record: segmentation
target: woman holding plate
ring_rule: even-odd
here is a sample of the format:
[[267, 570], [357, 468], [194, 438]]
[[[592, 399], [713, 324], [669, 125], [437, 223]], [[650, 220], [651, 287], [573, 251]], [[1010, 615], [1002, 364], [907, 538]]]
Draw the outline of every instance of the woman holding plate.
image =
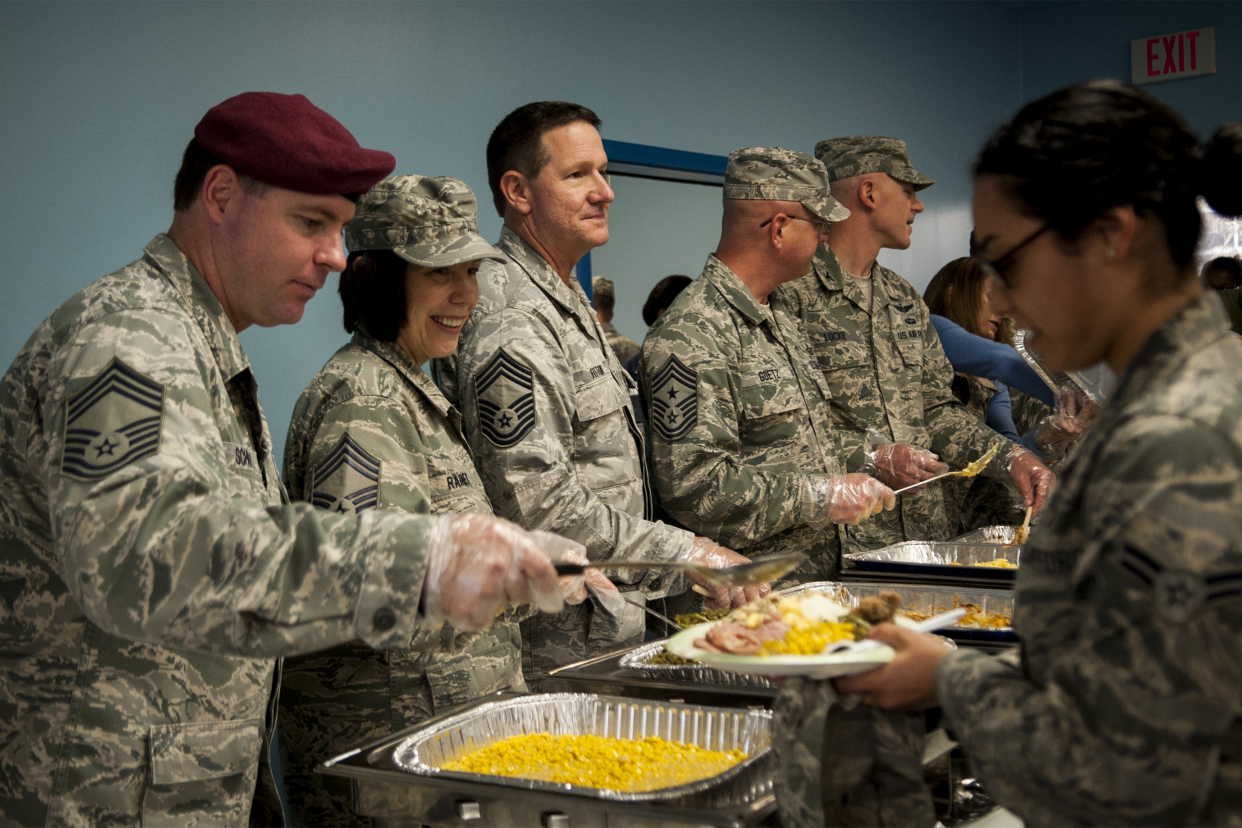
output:
[[1205, 294], [1194, 272], [1194, 251], [1201, 223], [1195, 197], [1202, 194], [1219, 213], [1242, 215], [1242, 123], [1223, 127], [1206, 148], [1168, 105], [1135, 88], [1109, 80], [1069, 87], [1030, 104], [991, 138], [977, 162], [974, 201], [978, 254], [995, 283], [998, 310], [1013, 317], [1056, 370], [1082, 369], [1104, 360], [1120, 378], [1109, 400], [1071, 458], [1022, 558], [1017, 580], [1014, 626], [1023, 643], [1015, 658], [946, 650], [937, 639], [882, 624], [873, 635], [895, 647], [896, 657], [883, 668], [837, 681], [837, 689], [881, 708], [910, 710], [938, 705], [990, 794], [1030, 825], [1218, 824], [1242, 822], [1242, 422], [1242, 349], [1216, 296]]

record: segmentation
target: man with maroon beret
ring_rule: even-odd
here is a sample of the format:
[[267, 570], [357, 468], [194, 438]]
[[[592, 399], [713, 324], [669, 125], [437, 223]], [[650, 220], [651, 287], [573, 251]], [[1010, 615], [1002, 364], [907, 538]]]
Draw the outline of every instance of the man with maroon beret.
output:
[[344, 268], [341, 231], [354, 214], [354, 198], [394, 169], [392, 155], [362, 148], [345, 128], [302, 96], [246, 92], [211, 109], [197, 126], [176, 179], [173, 226], [148, 244], [141, 259], [83, 289], [41, 323], [0, 383], [0, 823], [34, 825], [205, 825], [282, 824], [279, 812], [250, 810], [271, 727], [280, 655], [308, 652], [358, 639], [378, 648], [404, 647], [444, 619], [465, 630], [489, 624], [501, 605], [537, 599], [545, 609], [560, 609], [560, 589], [548, 558], [522, 529], [487, 515], [433, 517], [378, 511], [346, 516], [288, 502], [271, 455], [271, 440], [238, 333], [248, 327], [295, 323], [329, 273]]

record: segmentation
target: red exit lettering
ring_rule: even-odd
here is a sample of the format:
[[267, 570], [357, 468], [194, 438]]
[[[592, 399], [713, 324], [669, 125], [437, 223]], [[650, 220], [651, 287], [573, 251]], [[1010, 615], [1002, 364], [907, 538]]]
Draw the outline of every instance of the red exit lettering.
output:
[[[1190, 70], [1196, 70], [1197, 64], [1196, 41], [1200, 34], [1199, 30], [1175, 35], [1146, 38], [1146, 65], [1148, 78], [1186, 71], [1186, 53], [1188, 44]], [[1162, 56], [1163, 60], [1158, 70], [1156, 67]], [[1173, 51], [1176, 44], [1176, 57]]]

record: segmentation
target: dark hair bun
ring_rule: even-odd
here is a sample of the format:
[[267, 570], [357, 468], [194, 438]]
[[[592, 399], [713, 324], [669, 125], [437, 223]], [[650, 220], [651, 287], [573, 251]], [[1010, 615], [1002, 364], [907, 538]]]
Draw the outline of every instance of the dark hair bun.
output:
[[1242, 122], [1233, 122], [1219, 128], [1205, 148], [1202, 164], [1202, 179], [1200, 192], [1216, 212], [1228, 216], [1242, 216]]

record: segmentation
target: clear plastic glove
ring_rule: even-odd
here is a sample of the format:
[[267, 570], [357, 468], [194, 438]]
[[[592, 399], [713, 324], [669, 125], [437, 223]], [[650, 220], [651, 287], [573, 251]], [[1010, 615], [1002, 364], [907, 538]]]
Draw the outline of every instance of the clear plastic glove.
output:
[[923, 481], [948, 470], [937, 455], [925, 449], [908, 444], [891, 442], [876, 430], [868, 429], [864, 471], [895, 490]]
[[1022, 495], [1024, 507], [1033, 507], [1035, 514], [1041, 510], [1055, 481], [1055, 474], [1037, 458], [1034, 453], [1020, 446], [1016, 446], [1010, 452], [1006, 460], [1006, 469]]
[[871, 476], [859, 473], [842, 475], [814, 475], [809, 478], [815, 504], [815, 516], [806, 522], [812, 529], [821, 529], [831, 524], [856, 524], [883, 510], [891, 510], [895, 507], [896, 496], [890, 488]]
[[1072, 385], [1065, 385], [1057, 392], [1057, 404], [1053, 414], [1042, 419], [1036, 426], [1035, 444], [1045, 455], [1062, 453], [1068, 450], [1090, 426], [1098, 412], [1098, 406], [1080, 389]]
[[543, 612], [558, 612], [563, 606], [561, 587], [550, 559], [526, 531], [506, 520], [483, 514], [454, 514], [439, 517], [429, 537], [426, 551], [427, 563], [421, 600], [424, 615], [433, 622], [446, 620], [459, 630], [477, 630], [489, 626], [503, 607], [522, 604], [534, 600]]
[[[691, 573], [690, 578], [701, 587], [701, 591], [706, 595], [705, 606], [710, 609], [721, 608], [737, 608], [770, 592], [770, 585], [766, 583], [754, 586], [728, 588], [709, 584], [696, 573]], [[721, 546], [707, 538], [696, 535], [690, 551], [685, 560], [715, 569], [719, 569], [751, 562], [745, 556]]]
[[[577, 605], [586, 600], [589, 593], [595, 595], [606, 610], [615, 616], [625, 603], [614, 584], [599, 569], [589, 568], [583, 574], [563, 576], [559, 578], [562, 596], [566, 604]], [[590, 565], [583, 545], [553, 533], [538, 530], [530, 532], [531, 539], [547, 553], [551, 561]]]

